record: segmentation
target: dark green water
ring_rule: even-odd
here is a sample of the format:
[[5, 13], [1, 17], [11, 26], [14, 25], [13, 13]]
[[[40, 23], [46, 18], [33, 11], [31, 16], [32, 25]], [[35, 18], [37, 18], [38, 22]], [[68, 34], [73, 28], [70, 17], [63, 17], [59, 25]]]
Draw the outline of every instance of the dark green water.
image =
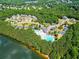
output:
[[27, 48], [25, 48], [21, 46], [17, 43], [13, 42], [12, 40], [8, 40], [6, 37], [0, 36], [0, 59], [43, 59], [35, 53], [30, 50]]

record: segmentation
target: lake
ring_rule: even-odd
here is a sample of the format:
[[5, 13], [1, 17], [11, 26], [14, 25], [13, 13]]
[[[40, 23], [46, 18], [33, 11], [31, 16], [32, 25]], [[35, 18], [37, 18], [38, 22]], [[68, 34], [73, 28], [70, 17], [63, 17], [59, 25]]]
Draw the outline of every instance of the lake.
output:
[[0, 36], [0, 59], [43, 59], [34, 52], [27, 48], [25, 48], [19, 44], [3, 36]]

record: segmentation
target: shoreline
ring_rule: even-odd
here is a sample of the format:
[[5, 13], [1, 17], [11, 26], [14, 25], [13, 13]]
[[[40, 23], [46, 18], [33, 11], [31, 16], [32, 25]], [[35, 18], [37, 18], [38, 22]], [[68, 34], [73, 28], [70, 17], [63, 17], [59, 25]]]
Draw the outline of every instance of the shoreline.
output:
[[50, 59], [48, 55], [46, 55], [39, 51], [34, 48], [30, 48], [33, 49], [31, 50], [35, 52], [40, 56], [45, 59]]
[[4, 36], [5, 37], [10, 39], [8, 40], [11, 40], [15, 42], [21, 46], [22, 46], [31, 50], [37, 54], [44, 59], [50, 59], [48, 55], [46, 55], [38, 50], [37, 50], [33, 47], [26, 44], [20, 41], [9, 36], [4, 34], [0, 34], [0, 36]]
[[24, 46], [26, 48], [30, 49], [37, 54], [44, 59], [50, 59], [48, 55], [46, 55], [38, 50], [37, 50], [33, 47], [21, 44], [23, 45], [20, 46]]

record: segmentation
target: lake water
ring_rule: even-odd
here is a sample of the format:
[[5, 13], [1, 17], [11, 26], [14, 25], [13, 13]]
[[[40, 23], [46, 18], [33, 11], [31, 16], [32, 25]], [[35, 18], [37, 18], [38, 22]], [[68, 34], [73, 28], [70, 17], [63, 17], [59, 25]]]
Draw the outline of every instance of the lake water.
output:
[[17, 43], [13, 42], [12, 40], [8, 40], [6, 37], [0, 36], [0, 59], [42, 59], [42, 58], [32, 51], [30, 49], [26, 48], [25, 48], [21, 46]]

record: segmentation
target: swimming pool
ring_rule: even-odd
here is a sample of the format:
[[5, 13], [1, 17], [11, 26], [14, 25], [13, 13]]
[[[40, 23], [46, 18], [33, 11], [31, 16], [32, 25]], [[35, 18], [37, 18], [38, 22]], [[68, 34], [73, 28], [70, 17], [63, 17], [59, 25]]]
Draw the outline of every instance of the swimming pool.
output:
[[45, 38], [46, 41], [53, 41], [51, 42], [55, 41], [55, 37], [50, 35], [46, 35]]
[[33, 31], [37, 34], [35, 35], [39, 35], [41, 38], [42, 39], [47, 41], [51, 41], [51, 42], [55, 41], [55, 37], [51, 35], [49, 35], [45, 33], [41, 30], [35, 30]]

